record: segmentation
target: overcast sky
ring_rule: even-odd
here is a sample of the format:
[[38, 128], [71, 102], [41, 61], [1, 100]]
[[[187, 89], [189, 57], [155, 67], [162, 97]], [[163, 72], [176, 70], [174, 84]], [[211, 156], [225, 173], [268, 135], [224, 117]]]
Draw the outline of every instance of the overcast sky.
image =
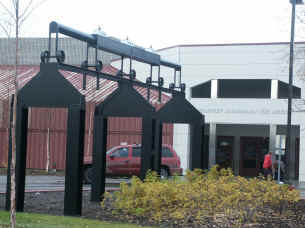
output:
[[[258, 42], [281, 42], [290, 40], [290, 30], [291, 6], [288, 0], [149, 0], [88, 0], [84, 1], [72, 0], [48, 0], [34, 12], [23, 28], [23, 36], [32, 37], [48, 37], [48, 25], [53, 20], [65, 25], [90, 34], [99, 26], [109, 35], [124, 39], [128, 36], [130, 40], [141, 46], [147, 47], [151, 45], [156, 49], [181, 44], [235, 43]], [[303, 29], [297, 24], [296, 31], [296, 40], [305, 40], [300, 35]], [[304, 6], [297, 6], [298, 11], [304, 10]], [[302, 18], [304, 13], [298, 13]]]

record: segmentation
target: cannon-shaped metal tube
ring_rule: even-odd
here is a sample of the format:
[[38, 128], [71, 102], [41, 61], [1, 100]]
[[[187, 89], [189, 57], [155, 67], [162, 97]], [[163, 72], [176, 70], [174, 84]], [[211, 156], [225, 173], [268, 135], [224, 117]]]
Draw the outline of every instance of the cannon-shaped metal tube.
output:
[[58, 22], [51, 22], [49, 27], [50, 29], [50, 34], [53, 33], [59, 34], [58, 33], [89, 43], [92, 46], [101, 50], [105, 51], [121, 56], [125, 58], [130, 58], [134, 60], [156, 66], [162, 65], [179, 70], [181, 69], [181, 66], [177, 64], [169, 62], [170, 61], [161, 60], [160, 55], [153, 52], [148, 51], [143, 48], [126, 43], [124, 43], [117, 39], [111, 37], [105, 36], [98, 34], [87, 34], [79, 31], [57, 23]]
[[181, 71], [181, 65], [174, 63], [171, 62], [166, 60], [160, 59], [160, 65], [172, 68], [176, 70], [177, 71]]
[[92, 45], [96, 45], [96, 38], [92, 35], [84, 33], [74, 29], [68, 27], [57, 23], [58, 22], [52, 22], [50, 23], [49, 28], [49, 32], [52, 33], [59, 33], [67, 36], [72, 37], [79, 40], [86, 42]]

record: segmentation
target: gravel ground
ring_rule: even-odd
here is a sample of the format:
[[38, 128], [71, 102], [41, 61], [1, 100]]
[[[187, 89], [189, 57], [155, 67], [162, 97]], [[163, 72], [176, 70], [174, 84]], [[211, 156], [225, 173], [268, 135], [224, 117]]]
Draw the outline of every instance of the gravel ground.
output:
[[[83, 200], [82, 217], [86, 218], [104, 220], [102, 221], [124, 222], [128, 222], [142, 225], [146, 225], [160, 227], [198, 227], [207, 228], [209, 227], [220, 228], [232, 227], [232, 225], [226, 225], [218, 219], [212, 218], [202, 223], [204, 224], [193, 224], [191, 220], [184, 224], [174, 224], [170, 220], [161, 224], [155, 224], [147, 219], [119, 214], [120, 215], [114, 215], [110, 204], [107, 205], [106, 209], [102, 209], [99, 203], [90, 202], [90, 191], [83, 191]], [[63, 215], [64, 201], [64, 192], [42, 192], [38, 193], [25, 193], [25, 203], [24, 212], [30, 212], [41, 213], [55, 215]], [[273, 227], [282, 228], [286, 228], [305, 227], [305, 201], [301, 200], [296, 206], [294, 212], [288, 217], [284, 218], [280, 218], [273, 215], [266, 214], [258, 219], [257, 223], [249, 224], [242, 227], [261, 228], [269, 228]], [[5, 194], [0, 194], [0, 210], [3, 210], [5, 206]]]

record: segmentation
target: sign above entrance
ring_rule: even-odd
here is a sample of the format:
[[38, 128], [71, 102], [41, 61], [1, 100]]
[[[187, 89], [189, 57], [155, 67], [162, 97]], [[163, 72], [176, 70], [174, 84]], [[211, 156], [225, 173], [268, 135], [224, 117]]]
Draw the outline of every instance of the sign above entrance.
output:
[[205, 114], [211, 113], [216, 114], [223, 114], [221, 113], [230, 114], [255, 114], [268, 115], [272, 114], [277, 115], [283, 115], [287, 114], [287, 111], [285, 109], [281, 109], [273, 110], [265, 108], [257, 109], [238, 108], [209, 108], [205, 109], [200, 109], [201, 112]]

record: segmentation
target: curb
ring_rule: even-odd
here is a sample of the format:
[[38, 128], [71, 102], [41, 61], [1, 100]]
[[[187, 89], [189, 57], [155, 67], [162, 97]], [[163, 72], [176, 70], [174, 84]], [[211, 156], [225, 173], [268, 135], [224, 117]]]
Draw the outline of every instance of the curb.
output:
[[[62, 189], [46, 190], [26, 190], [25, 193], [29, 193], [42, 192], [64, 192], [64, 188]], [[112, 192], [120, 190], [120, 188], [106, 188], [105, 191], [110, 192]], [[86, 188], [84, 189], [82, 190], [84, 191], [90, 191], [90, 188]], [[0, 192], [0, 194], [6, 194], [6, 192]]]

